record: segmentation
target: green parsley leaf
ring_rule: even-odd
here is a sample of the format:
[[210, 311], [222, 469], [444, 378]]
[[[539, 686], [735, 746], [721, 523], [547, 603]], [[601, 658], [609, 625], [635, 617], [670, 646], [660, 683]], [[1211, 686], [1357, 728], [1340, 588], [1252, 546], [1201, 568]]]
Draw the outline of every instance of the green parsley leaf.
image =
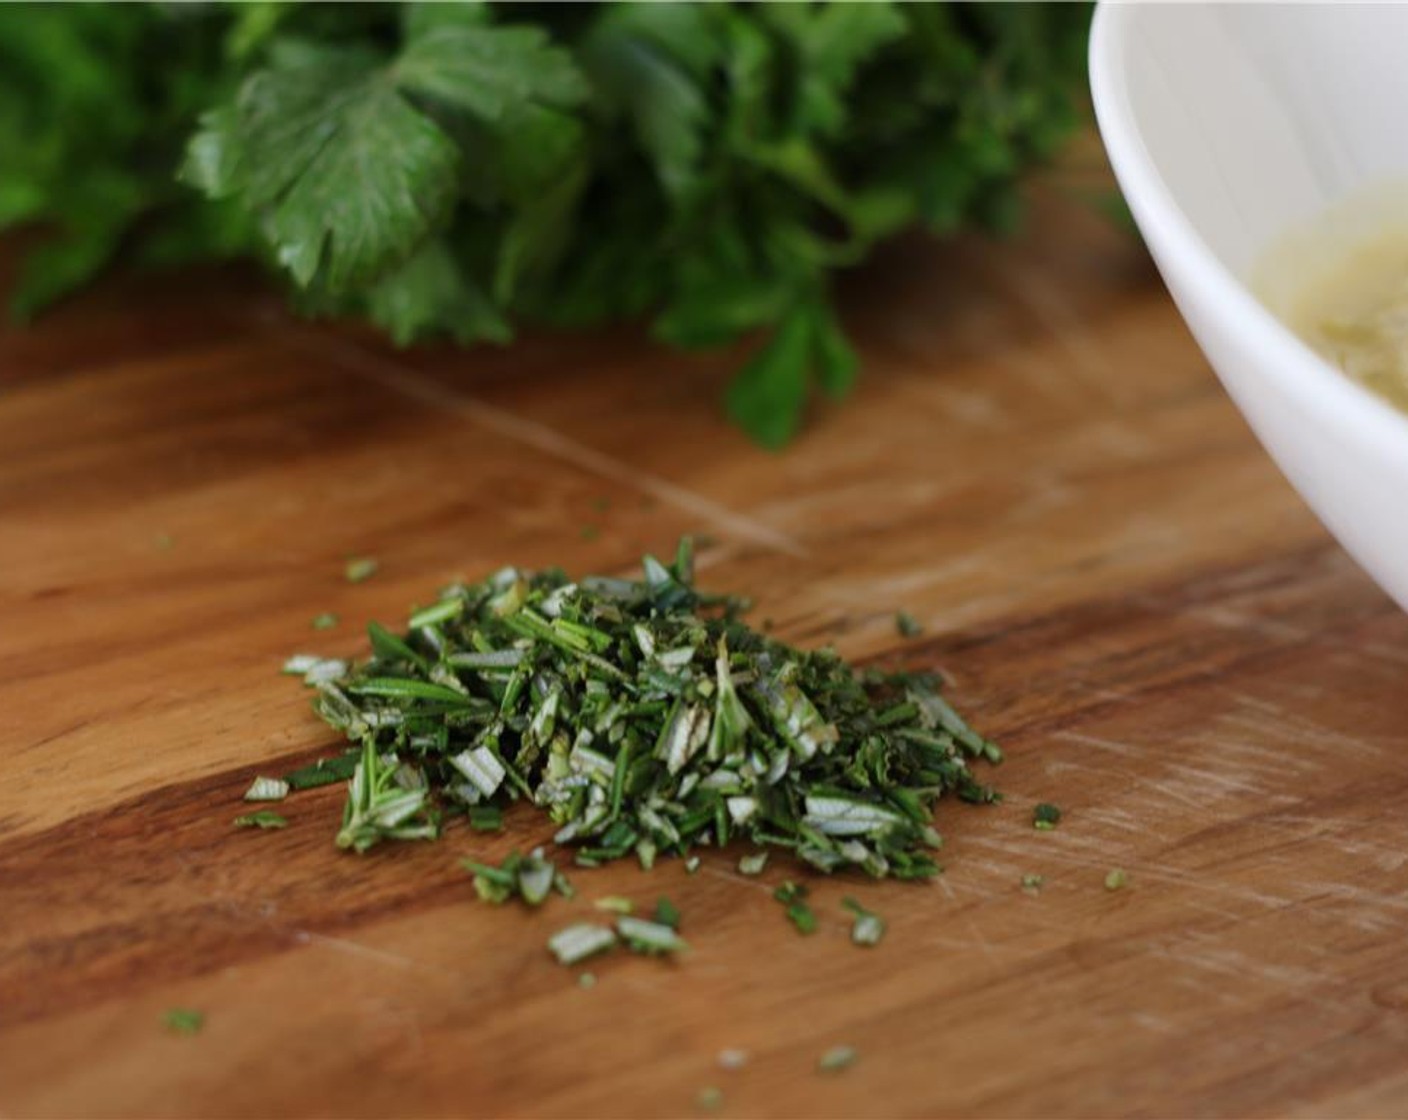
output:
[[678, 195], [694, 188], [709, 112], [707, 93], [702, 85], [717, 49], [708, 9], [692, 5], [623, 4], [611, 6], [584, 41], [582, 60], [598, 96], [610, 109], [629, 117], [643, 149], [648, 153], [667, 192]]
[[396, 344], [402, 345], [443, 333], [465, 345], [483, 341], [505, 344], [514, 336], [508, 321], [479, 282], [458, 259], [442, 238], [430, 237], [409, 258], [385, 271], [367, 291], [366, 307], [371, 320], [386, 330]]
[[789, 442], [798, 428], [807, 394], [809, 377], [808, 369], [812, 335], [810, 319], [803, 313], [795, 311], [783, 320], [772, 337], [743, 368], [729, 386], [726, 399], [729, 415], [764, 447], [777, 449]]
[[414, 34], [395, 62], [395, 77], [402, 88], [489, 121], [500, 121], [527, 102], [566, 108], [580, 103], [586, 96], [587, 86], [566, 50], [549, 44], [547, 35], [541, 28], [440, 24]]
[[905, 34], [906, 22], [892, 4], [879, 0], [863, 4], [807, 5], [780, 5], [765, 12], [770, 22], [784, 33], [798, 55], [802, 81], [798, 109], [803, 128], [834, 134], [848, 118], [846, 99], [859, 67], [888, 43]]
[[[374, 55], [368, 50], [327, 46], [274, 53], [271, 66], [254, 74], [242, 87], [236, 103], [238, 138], [232, 142], [228, 131], [208, 129], [195, 140], [204, 153], [202, 164], [236, 168], [223, 185], [266, 213], [266, 229], [280, 263], [306, 288], [318, 274], [334, 293], [374, 278], [444, 220], [454, 199], [457, 152], [454, 142], [435, 122], [412, 106], [386, 77]], [[224, 146], [230, 155], [213, 155]]]

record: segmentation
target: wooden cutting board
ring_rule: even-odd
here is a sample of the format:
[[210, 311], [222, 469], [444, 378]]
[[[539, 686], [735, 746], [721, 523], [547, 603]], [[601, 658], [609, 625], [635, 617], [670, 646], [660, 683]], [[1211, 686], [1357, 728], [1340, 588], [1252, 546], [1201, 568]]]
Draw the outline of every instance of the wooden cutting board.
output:
[[[690, 1116], [701, 1088], [720, 1088], [723, 1116], [1388, 1114], [1408, 1105], [1408, 622], [1325, 535], [1259, 449], [1209, 372], [1138, 247], [1078, 205], [1045, 195], [1020, 243], [902, 244], [848, 284], [843, 307], [866, 360], [861, 388], [844, 407], [822, 406], [785, 454], [758, 451], [718, 417], [718, 390], [736, 356], [679, 357], [630, 332], [528, 340], [507, 350], [392, 352], [369, 336], [292, 322], [256, 283], [226, 274], [115, 283], [0, 341], [0, 1108], [4, 1116]], [[507, 562], [620, 573], [685, 532], [701, 533], [700, 582], [750, 594], [783, 636], [861, 659], [945, 670], [957, 701], [1006, 748], [1003, 806], [941, 806], [947, 873], [931, 885], [809, 879], [822, 929], [799, 937], [769, 893], [799, 869], [776, 856], [760, 880], [736, 874], [737, 851], [708, 854], [694, 877], [676, 861], [577, 873], [581, 898], [535, 911], [479, 904], [455, 861], [543, 843], [550, 830], [525, 807], [500, 837], [451, 828], [442, 841], [347, 855], [332, 846], [342, 793], [331, 787], [288, 800], [285, 832], [233, 831], [250, 778], [304, 764], [335, 745], [280, 662], [293, 651], [360, 654], [367, 619], [398, 620], [454, 577], [478, 577]], [[676, 901], [694, 952], [678, 964], [620, 955], [595, 962], [593, 990], [549, 959], [544, 940], [605, 894]], [[890, 935], [871, 951], [851, 946], [839, 898], [850, 893], [887, 918]], [[160, 1021], [175, 1006], [204, 1012], [201, 1034], [173, 1037]], [[844, 1073], [818, 1073], [817, 1056], [840, 1043], [860, 1054]], [[374, 555], [381, 570], [358, 586], [342, 578], [348, 555]], [[1037, 800], [1066, 809], [1056, 832], [1030, 828]], [[924, 623], [922, 638], [900, 639], [892, 619], [901, 607]], [[748, 1051], [744, 1069], [719, 1069], [722, 1048]], [[309, 620], [327, 610], [342, 624], [315, 634]], [[1124, 891], [1102, 885], [1114, 867], [1129, 873]]]

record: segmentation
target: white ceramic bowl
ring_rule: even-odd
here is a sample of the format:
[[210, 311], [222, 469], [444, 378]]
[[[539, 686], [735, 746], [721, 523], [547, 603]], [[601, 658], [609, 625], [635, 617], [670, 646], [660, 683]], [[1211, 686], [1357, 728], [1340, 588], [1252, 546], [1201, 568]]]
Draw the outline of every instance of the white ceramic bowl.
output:
[[1398, 603], [1408, 610], [1408, 417], [1345, 377], [1292, 334], [1254, 295], [1245, 281], [1270, 244], [1346, 197], [1393, 178], [1408, 179], [1408, 5], [1294, 4], [1247, 5], [1102, 3], [1096, 14], [1090, 50], [1091, 83], [1100, 130], [1127, 201], [1177, 305], [1224, 385], [1278, 466], [1339, 541]]

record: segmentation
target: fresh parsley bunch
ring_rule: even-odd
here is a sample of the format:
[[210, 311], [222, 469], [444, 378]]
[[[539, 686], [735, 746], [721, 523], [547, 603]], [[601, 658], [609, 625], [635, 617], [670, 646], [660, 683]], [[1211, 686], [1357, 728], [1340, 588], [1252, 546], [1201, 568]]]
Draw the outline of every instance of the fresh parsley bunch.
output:
[[1054, 148], [1080, 119], [1085, 5], [849, 4], [304, 4], [273, 1], [241, 5], [0, 6], [0, 226], [40, 219], [58, 230], [28, 261], [14, 303], [24, 313], [85, 283], [124, 246], [144, 262], [259, 254], [288, 276], [300, 305], [311, 312], [367, 315], [400, 343], [436, 336], [505, 343], [520, 322], [577, 325], [644, 316], [660, 339], [681, 347], [715, 346], [759, 330], [764, 341], [727, 391], [729, 413], [761, 443], [777, 446], [791, 438], [813, 387], [839, 397], [853, 384], [857, 363], [827, 296], [831, 274], [862, 260], [877, 241], [916, 223], [942, 234], [973, 224], [1002, 230], [1014, 222], [1018, 174]]

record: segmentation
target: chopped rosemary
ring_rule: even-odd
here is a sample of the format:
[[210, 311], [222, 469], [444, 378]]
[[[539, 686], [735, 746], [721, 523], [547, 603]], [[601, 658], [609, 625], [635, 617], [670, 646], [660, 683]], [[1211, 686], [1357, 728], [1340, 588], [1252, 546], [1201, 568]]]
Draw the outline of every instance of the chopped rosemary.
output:
[[654, 921], [677, 931], [681, 921], [681, 914], [679, 910], [671, 900], [663, 896], [658, 899], [654, 912]]
[[279, 829], [286, 828], [288, 821], [282, 816], [269, 810], [262, 810], [240, 816], [235, 818], [233, 823], [236, 828], [257, 828], [262, 830]]
[[822, 1072], [839, 1072], [853, 1065], [857, 1060], [859, 1055], [856, 1049], [849, 1045], [838, 1045], [832, 1047], [822, 1054], [818, 1061], [818, 1069]]
[[777, 887], [772, 894], [779, 903], [787, 904], [806, 897], [809, 892], [807, 888], [790, 880], [786, 880]]
[[1044, 884], [1045, 879], [1043, 875], [1030, 873], [1022, 875], [1021, 884], [1022, 889], [1028, 893], [1035, 894], [1039, 892]]
[[739, 858], [738, 869], [741, 874], [755, 876], [761, 874], [765, 867], [768, 859], [768, 853], [764, 851]]
[[633, 913], [634, 905], [630, 899], [620, 896], [606, 896], [594, 901], [593, 905], [596, 909], [625, 915]]
[[786, 914], [800, 933], [804, 935], [809, 935], [815, 932], [818, 927], [817, 918], [807, 903], [799, 901], [788, 905], [786, 909]]
[[885, 934], [887, 926], [884, 920], [878, 915], [865, 909], [859, 902], [848, 896], [842, 900], [842, 905], [855, 915], [850, 937], [855, 944], [868, 947], [878, 944]]
[[1128, 882], [1128, 874], [1122, 869], [1117, 868], [1109, 871], [1105, 877], [1104, 882], [1104, 886], [1107, 891], [1116, 891], [1125, 887]]
[[330, 612], [323, 612], [314, 617], [311, 622], [311, 628], [316, 631], [323, 631], [335, 628], [341, 620], [337, 614]]
[[376, 559], [369, 557], [354, 557], [348, 559], [345, 568], [345, 579], [351, 583], [360, 583], [372, 577], [378, 569], [379, 565]]
[[724, 1093], [716, 1086], [706, 1086], [699, 1091], [695, 1099], [696, 1107], [703, 1111], [715, 1111], [722, 1107], [724, 1100]]
[[468, 807], [467, 815], [471, 828], [477, 831], [486, 832], [495, 832], [503, 830], [503, 810], [497, 805], [477, 805]]
[[923, 627], [912, 615], [905, 611], [899, 611], [895, 617], [896, 629], [900, 635], [907, 638], [919, 636], [923, 633]]
[[362, 852], [384, 839], [434, 839], [439, 833], [438, 815], [426, 805], [429, 790], [423, 771], [409, 763], [403, 764], [395, 753], [380, 754], [376, 748], [375, 736], [363, 738], [362, 753], [349, 784], [349, 797], [344, 807], [343, 824], [336, 837], [337, 846]]
[[745, 839], [763, 848], [786, 847], [805, 863], [825, 872], [854, 867], [876, 877], [927, 878], [940, 870], [930, 852], [941, 842], [931, 823], [934, 804], [946, 791], [976, 803], [996, 798], [971, 772], [972, 762], [999, 756], [940, 695], [933, 675], [855, 671], [830, 650], [804, 651], [776, 641], [741, 621], [745, 601], [694, 589], [692, 544], [686, 537], [670, 564], [646, 556], [641, 580], [588, 577], [575, 582], [556, 569], [533, 574], [507, 568], [477, 584], [447, 587], [434, 605], [416, 612], [403, 635], [371, 625], [372, 659], [360, 665], [303, 655], [285, 665], [315, 691], [314, 709], [357, 746], [339, 845], [361, 851], [384, 840], [431, 838], [439, 832], [438, 807], [470, 812], [528, 798], [556, 824], [555, 842], [575, 846], [577, 864], [590, 867], [633, 855], [645, 868], [665, 853], [694, 859], [691, 848]]
[[816, 931], [818, 924], [815, 914], [805, 900], [808, 893], [808, 888], [786, 880], [774, 892], [774, 898], [784, 905], [786, 916], [802, 935], [810, 935]]
[[284, 775], [284, 780], [291, 790], [304, 790], [347, 780], [354, 774], [361, 753], [353, 751], [341, 756], [322, 760]]
[[1038, 830], [1047, 831], [1054, 829], [1062, 817], [1062, 810], [1056, 805], [1044, 802], [1036, 805], [1033, 812], [1033, 827]]
[[453, 596], [441, 600], [433, 606], [414, 612], [407, 623], [412, 630], [420, 629], [448, 621], [459, 615], [464, 607], [463, 599]]
[[597, 984], [597, 978], [595, 974], [589, 971], [586, 971], [578, 975], [578, 986], [583, 989], [591, 989]]
[[687, 944], [671, 926], [658, 921], [650, 921], [629, 916], [621, 916], [616, 921], [616, 932], [629, 948], [638, 953], [654, 955], [678, 952], [688, 948]]
[[560, 964], [570, 965], [607, 950], [616, 944], [616, 935], [610, 928], [589, 923], [576, 923], [560, 930], [549, 939], [548, 947]]
[[242, 798], [246, 801], [276, 801], [284, 799], [291, 788], [286, 780], [257, 776]]
[[540, 906], [554, 889], [568, 897], [575, 893], [551, 860], [544, 856], [542, 849], [538, 848], [526, 857], [514, 851], [497, 867], [466, 859], [461, 861], [461, 866], [473, 874], [473, 882], [476, 893], [482, 900], [499, 905], [517, 895], [531, 906]]
[[169, 1033], [180, 1036], [192, 1036], [199, 1033], [203, 1027], [205, 1019], [204, 1013], [198, 1010], [186, 1008], [172, 1008], [163, 1013], [162, 1020], [163, 1025]]

